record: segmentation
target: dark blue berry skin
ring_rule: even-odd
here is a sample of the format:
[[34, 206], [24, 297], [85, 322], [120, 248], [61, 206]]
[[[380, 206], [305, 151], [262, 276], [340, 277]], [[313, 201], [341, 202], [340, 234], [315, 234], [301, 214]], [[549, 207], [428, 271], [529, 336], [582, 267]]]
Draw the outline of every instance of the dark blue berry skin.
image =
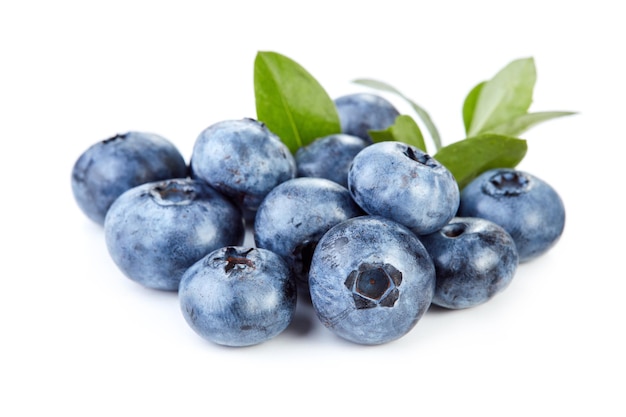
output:
[[487, 219], [501, 226], [511, 235], [517, 246], [520, 262], [525, 262], [535, 258], [545, 253], [556, 244], [562, 234], [565, 224], [565, 210], [563, 202], [557, 192], [546, 182], [526, 172], [508, 168], [490, 170], [480, 175], [465, 187], [462, 192], [458, 215], [465, 217], [478, 217]]
[[348, 184], [347, 179], [350, 165], [355, 155], [367, 146], [367, 143], [359, 137], [345, 134], [335, 134], [317, 139], [308, 145], [297, 150], [295, 157], [297, 168], [297, 175], [300, 177], [313, 177], [324, 178], [335, 182], [347, 188]]
[[393, 124], [395, 120], [400, 114], [393, 104], [381, 96], [369, 93], [355, 93], [338, 97], [334, 101], [340, 120], [342, 132], [351, 135], [359, 137], [365, 140], [369, 145], [373, 142], [368, 132], [371, 130], [384, 130]]
[[401, 142], [380, 142], [369, 146], [355, 156], [348, 177], [349, 189], [354, 199], [368, 214], [386, 217], [406, 226], [418, 235], [432, 233], [447, 224], [456, 214], [459, 204], [460, 193], [456, 180], [447, 168], [430, 156], [417, 148]]
[[254, 238], [257, 247], [268, 249], [283, 257], [295, 275], [299, 288], [305, 296], [308, 292], [308, 272], [314, 249], [322, 235], [335, 225], [350, 218], [365, 214], [352, 199], [347, 189], [332, 181], [320, 178], [302, 177], [284, 182], [270, 192], [259, 207], [254, 224]]
[[514, 276], [518, 265], [518, 255], [516, 245], [512, 238], [503, 228], [488, 220], [477, 218], [455, 218], [439, 231], [420, 237], [435, 265], [436, 275], [436, 287], [432, 304], [451, 309], [459, 309], [472, 307], [486, 302], [508, 287]]
[[322, 323], [340, 337], [358, 344], [375, 345], [390, 342], [403, 336], [411, 330], [430, 306], [435, 288], [435, 269], [432, 260], [417, 236], [405, 227], [391, 220], [377, 216], [363, 216], [350, 219], [331, 228], [320, 240], [313, 255], [309, 277], [310, 294], [314, 310]]
[[98, 224], [103, 225], [106, 213], [115, 199], [124, 192], [131, 188], [144, 183], [174, 178], [185, 178], [187, 174], [187, 168], [185, 160], [179, 151], [170, 141], [156, 134], [130, 131], [124, 134], [120, 134], [92, 145], [79, 157], [72, 169], [71, 183], [73, 194], [78, 205], [87, 217]]
[[202, 337], [217, 344], [229, 346], [248, 346], [258, 344], [273, 338], [282, 332], [292, 321], [295, 311], [297, 295], [294, 279], [284, 261], [277, 255], [265, 249], [240, 247], [224, 247], [214, 251], [193, 265], [185, 272], [181, 281], [178, 295], [183, 316], [192, 329]]
[[197, 138], [192, 152], [191, 161], [192, 177], [201, 179], [231, 198], [245, 210], [254, 212], [268, 192], [282, 182], [295, 177], [296, 169], [294, 157], [280, 139], [263, 124], [253, 119], [225, 120], [212, 125], [203, 131]]
[[243, 243], [245, 231], [241, 211], [233, 202], [203, 182], [187, 179], [173, 179], [140, 185], [125, 192], [114, 202], [106, 216], [104, 228], [106, 242], [109, 253], [116, 264], [127, 277], [149, 288], [172, 291], [177, 291], [183, 272], [194, 263], [213, 250], [228, 245], [239, 245]]

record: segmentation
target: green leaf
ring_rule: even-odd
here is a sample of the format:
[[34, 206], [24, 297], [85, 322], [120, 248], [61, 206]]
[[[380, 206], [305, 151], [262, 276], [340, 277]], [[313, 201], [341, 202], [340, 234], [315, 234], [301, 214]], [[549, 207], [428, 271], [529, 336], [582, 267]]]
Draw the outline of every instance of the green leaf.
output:
[[259, 51], [256, 56], [254, 66], [254, 83], [257, 119], [261, 121], [285, 143], [294, 154], [300, 148], [321, 137], [341, 132], [340, 120], [333, 101], [315, 78], [300, 65], [291, 59], [276, 52], [264, 51]]
[[514, 60], [483, 85], [477, 99], [469, 129], [468, 136], [476, 136], [487, 131], [491, 128], [507, 122], [511, 119], [526, 113], [531, 105], [533, 92], [536, 80], [536, 70], [533, 57]]
[[504, 123], [489, 129], [489, 133], [513, 136], [518, 136], [532, 127], [542, 122], [557, 118], [576, 114], [576, 112], [558, 111], [548, 111], [544, 112], [527, 113], [516, 117]]
[[368, 132], [373, 140], [374, 142], [389, 141], [400, 141], [417, 147], [426, 153], [426, 148], [423, 135], [416, 122], [409, 115], [399, 115], [396, 119], [393, 125], [384, 130], [373, 131], [373, 130]]
[[434, 157], [451, 171], [462, 190], [469, 182], [485, 171], [495, 168], [513, 168], [519, 164], [527, 152], [527, 144], [525, 140], [512, 137], [493, 134], [482, 134], [482, 135], [465, 139], [451, 144], [441, 149]]
[[487, 83], [484, 81], [475, 86], [468, 94], [464, 102], [462, 112], [465, 129], [466, 134], [468, 134], [473, 119], [477, 101], [478, 101], [478, 97], [483, 87]]
[[428, 131], [437, 150], [441, 148], [442, 146], [440, 135], [435, 125], [427, 111], [406, 96], [394, 87], [384, 82], [371, 79], [357, 79], [352, 82], [372, 88], [393, 93], [399, 96], [409, 103], [413, 109], [421, 119]]

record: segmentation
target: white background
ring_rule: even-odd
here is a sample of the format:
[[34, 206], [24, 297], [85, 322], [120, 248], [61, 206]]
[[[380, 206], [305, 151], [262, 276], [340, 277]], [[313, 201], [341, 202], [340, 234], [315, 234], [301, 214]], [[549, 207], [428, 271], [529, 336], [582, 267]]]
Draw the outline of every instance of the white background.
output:
[[[0, 296], [0, 416], [63, 415], [237, 415], [244, 412], [272, 415], [496, 415], [624, 415], [625, 379], [623, 234], [622, 206], [626, 30], [616, 1], [552, 1], [356, 2], [320, 1], [307, 3], [268, 1], [212, 2], [112, 1], [102, 2], [38, 1], [2, 2], [0, 9], [0, 115], [2, 188], [0, 225], [2, 285]], [[491, 76], [513, 59], [534, 56], [539, 73], [532, 110], [573, 110], [578, 115], [551, 121], [525, 133], [530, 151], [519, 167], [551, 183], [560, 192], [567, 209], [566, 231], [556, 247], [540, 259], [521, 265], [511, 287], [485, 305], [464, 311], [429, 311], [407, 336], [383, 346], [363, 347], [340, 340], [319, 324], [309, 306], [300, 306], [294, 324], [278, 337], [259, 346], [236, 349], [220, 347], [200, 339], [184, 322], [175, 294], [147, 290], [122, 276], [106, 253], [102, 228], [90, 222], [78, 209], [71, 194], [70, 173], [74, 161], [91, 144], [125, 130], [149, 130], [171, 139], [188, 158], [197, 134], [210, 124], [226, 119], [254, 117], [253, 61], [257, 50], [274, 50], [297, 60], [334, 96], [361, 89], [350, 81], [364, 76], [390, 82], [429, 111], [447, 144], [463, 138], [461, 104], [470, 87]], [[390, 97], [404, 113], [414, 114], [401, 102]]]

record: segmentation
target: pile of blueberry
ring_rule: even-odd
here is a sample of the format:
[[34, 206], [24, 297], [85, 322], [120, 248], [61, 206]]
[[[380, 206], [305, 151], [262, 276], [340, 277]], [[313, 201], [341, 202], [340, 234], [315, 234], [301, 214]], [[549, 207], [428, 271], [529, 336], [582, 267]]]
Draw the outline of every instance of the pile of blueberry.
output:
[[[369, 345], [387, 343], [408, 333], [432, 304], [450, 309], [468, 308], [486, 302], [509, 286], [519, 264], [544, 254], [558, 241], [565, 224], [564, 204], [552, 187], [533, 175], [513, 169], [494, 169], [483, 173], [461, 191], [449, 170], [435, 159], [414, 146], [400, 142], [373, 142], [367, 132], [388, 128], [399, 114], [390, 102], [378, 95], [360, 92], [335, 99], [343, 132], [318, 139], [293, 154], [264, 124], [253, 119], [229, 120], [212, 124], [198, 136], [188, 165], [174, 144], [156, 134], [128, 132], [94, 144], [79, 157], [73, 168], [71, 182], [77, 204], [90, 219], [103, 226], [107, 248], [114, 262], [127, 277], [149, 288], [178, 292], [182, 314], [192, 329], [204, 338], [221, 345], [246, 346], [260, 343], [279, 335], [293, 320], [297, 300], [311, 303], [320, 321], [339, 336], [356, 343]], [[243, 247], [246, 227], [253, 232], [255, 247]]]

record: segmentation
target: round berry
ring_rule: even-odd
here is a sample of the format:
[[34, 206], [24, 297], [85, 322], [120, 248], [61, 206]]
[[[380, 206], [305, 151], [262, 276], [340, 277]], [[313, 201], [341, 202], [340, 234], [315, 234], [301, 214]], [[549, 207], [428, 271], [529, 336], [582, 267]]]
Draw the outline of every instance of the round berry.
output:
[[187, 174], [187, 167], [183, 157], [175, 146], [168, 140], [158, 135], [150, 133], [133, 131], [117, 135], [97, 143], [88, 148], [78, 159], [73, 166], [71, 180], [72, 190], [77, 204], [87, 217], [103, 226], [105, 216], [113, 201], [124, 192], [140, 184], [173, 178], [184, 178]]
[[365, 148], [355, 156], [348, 177], [349, 189], [354, 199], [368, 214], [386, 217], [406, 226], [418, 235], [431, 233], [441, 228], [455, 216], [459, 203], [459, 189], [455, 179], [449, 170], [436, 160], [416, 147], [400, 142], [379, 142]]
[[352, 217], [364, 214], [360, 208], [352, 199], [347, 189], [332, 181], [320, 178], [302, 177], [284, 182], [270, 192], [259, 207], [254, 225], [254, 238], [257, 247], [269, 249], [284, 258], [294, 274], [302, 294], [308, 294], [308, 274], [313, 252], [320, 238], [333, 226]]
[[298, 176], [303, 177], [311, 177], [324, 178], [335, 182], [347, 188], [348, 186], [348, 173], [350, 165], [356, 154], [366, 147], [367, 143], [359, 137], [345, 134], [334, 134], [317, 139], [308, 145], [304, 147], [299, 148], [295, 155]]
[[462, 191], [458, 215], [465, 217], [478, 217], [490, 220], [504, 228], [514, 240], [518, 250], [520, 262], [524, 262], [540, 256], [552, 248], [559, 239], [563, 232], [565, 224], [565, 210], [563, 202], [557, 192], [546, 182], [526, 172], [507, 168], [491, 170], [483, 173], [466, 186]]
[[373, 142], [369, 134], [369, 130], [384, 130], [393, 125], [396, 119], [400, 114], [391, 102], [379, 95], [368, 93], [355, 93], [346, 95], [336, 98], [334, 101], [340, 120], [342, 132], [351, 135], [359, 137], [366, 141], [369, 145]]
[[309, 282], [312, 304], [318, 317], [324, 325], [340, 337], [359, 344], [372, 345], [385, 343], [402, 337], [412, 329], [431, 304], [435, 286], [435, 267], [429, 255], [417, 236], [405, 227], [391, 220], [377, 216], [362, 216], [349, 219], [333, 227], [321, 238], [314, 252], [309, 275]]
[[295, 177], [296, 167], [294, 158], [283, 142], [262, 123], [252, 119], [219, 121], [206, 129], [197, 137], [192, 153], [191, 162], [192, 177], [201, 179], [231, 198], [246, 211], [254, 212], [265, 196], [278, 184]]
[[508, 287], [514, 276], [518, 265], [518, 253], [513, 239], [503, 228], [488, 220], [477, 218], [456, 218], [438, 231], [420, 238], [434, 262], [436, 273], [436, 288], [432, 303], [446, 308], [457, 309], [472, 307], [484, 303]]
[[109, 253], [116, 264], [128, 278], [150, 288], [162, 290], [176, 291], [185, 270], [208, 253], [220, 247], [228, 245], [238, 245], [243, 243], [245, 231], [241, 211], [234, 203], [205, 183], [189, 179], [172, 179], [164, 181], [149, 183], [132, 188], [124, 193], [114, 202], [106, 216], [104, 228], [106, 242]]
[[295, 282], [286, 264], [279, 256], [268, 250], [238, 246], [217, 249], [190, 267], [184, 274], [180, 284], [179, 299], [183, 316], [191, 328], [202, 337], [217, 344], [229, 346], [246, 346], [258, 344], [273, 338], [285, 330], [293, 319], [297, 299]]

